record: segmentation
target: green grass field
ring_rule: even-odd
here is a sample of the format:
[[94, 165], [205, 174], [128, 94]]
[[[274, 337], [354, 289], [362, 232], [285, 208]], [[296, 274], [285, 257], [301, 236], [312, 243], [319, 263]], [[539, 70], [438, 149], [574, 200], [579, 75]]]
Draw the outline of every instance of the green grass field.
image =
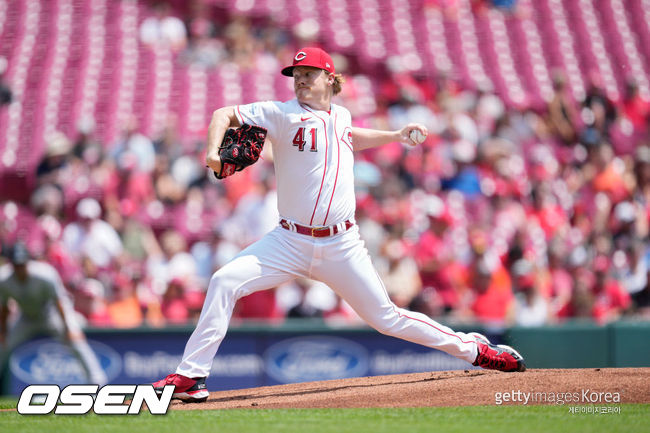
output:
[[[487, 432], [512, 433], [557, 432], [650, 432], [650, 405], [635, 405], [625, 404], [620, 406], [620, 414], [570, 414], [568, 406], [488, 406], [437, 408], [363, 409], [272, 410], [172, 411], [163, 416], [153, 416], [147, 413], [136, 416], [100, 416], [96, 415], [76, 416], [22, 416], [14, 412], [0, 412], [0, 432], [12, 433], [43, 432], [49, 433], [62, 432], [70, 433], [81, 432], [176, 433], [196, 431], [239, 433], [257, 432], [264, 433], [334, 433], [347, 432], [354, 433], [369, 432], [373, 433], [422, 432]], [[0, 400], [0, 408], [15, 408], [15, 400]]]

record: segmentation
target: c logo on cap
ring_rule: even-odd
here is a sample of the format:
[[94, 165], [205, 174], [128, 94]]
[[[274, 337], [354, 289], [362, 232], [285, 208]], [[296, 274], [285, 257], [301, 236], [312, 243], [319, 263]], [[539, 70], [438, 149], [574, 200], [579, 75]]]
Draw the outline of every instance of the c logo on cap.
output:
[[295, 55], [294, 60], [298, 62], [301, 61], [306, 58], [307, 54], [305, 52], [301, 51]]

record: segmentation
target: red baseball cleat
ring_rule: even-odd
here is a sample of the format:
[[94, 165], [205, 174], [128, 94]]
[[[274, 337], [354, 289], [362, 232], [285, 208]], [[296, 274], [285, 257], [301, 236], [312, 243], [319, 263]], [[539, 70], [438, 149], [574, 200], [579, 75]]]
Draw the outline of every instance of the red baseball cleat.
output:
[[511, 347], [506, 345], [497, 345], [490, 343], [488, 339], [481, 334], [473, 332], [469, 334], [473, 336], [476, 340], [479, 352], [473, 365], [481, 367], [485, 369], [491, 369], [506, 372], [523, 372], [526, 368], [523, 357], [515, 350]]
[[205, 384], [205, 377], [195, 378], [190, 378], [177, 374], [171, 374], [163, 379], [153, 383], [153, 387], [157, 393], [161, 394], [165, 385], [175, 385], [175, 389], [172, 398], [181, 400], [185, 402], [205, 402], [209, 395], [209, 393]]

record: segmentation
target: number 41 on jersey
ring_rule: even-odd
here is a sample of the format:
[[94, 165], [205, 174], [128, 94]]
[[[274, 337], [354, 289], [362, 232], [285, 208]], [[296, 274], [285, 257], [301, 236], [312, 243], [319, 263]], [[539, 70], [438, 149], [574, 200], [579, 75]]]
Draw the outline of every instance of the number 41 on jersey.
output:
[[298, 147], [298, 151], [303, 151], [305, 146], [307, 143], [305, 135], [310, 136], [310, 140], [311, 144], [310, 151], [315, 152], [317, 151], [317, 128], [311, 128], [306, 135], [306, 128], [300, 127], [294, 137], [293, 141], [293, 145]]

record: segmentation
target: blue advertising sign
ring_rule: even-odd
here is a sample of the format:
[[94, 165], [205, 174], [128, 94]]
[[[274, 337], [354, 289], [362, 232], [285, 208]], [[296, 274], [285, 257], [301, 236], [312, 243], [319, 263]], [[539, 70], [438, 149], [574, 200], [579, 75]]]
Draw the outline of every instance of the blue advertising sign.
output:
[[[329, 332], [310, 334], [298, 332], [232, 332], [223, 342], [213, 363], [207, 385], [210, 390], [238, 389], [279, 384], [369, 376], [445, 370], [474, 369], [470, 364], [442, 352], [383, 335], [373, 331], [361, 330], [357, 332]], [[189, 332], [149, 332], [143, 331], [88, 333], [89, 343], [112, 384], [129, 384], [150, 383], [174, 372], [181, 358]], [[63, 385], [88, 382], [79, 362], [65, 345], [51, 339], [38, 339], [18, 347], [11, 356], [9, 366], [9, 393], [17, 395], [29, 384], [54, 384]]]
[[361, 345], [345, 338], [325, 336], [309, 336], [286, 339], [271, 345], [264, 353], [264, 364], [267, 374], [273, 379], [281, 383], [293, 383], [355, 377], [363, 376], [368, 372], [369, 358], [367, 350]]
[[[52, 339], [39, 339], [20, 346], [13, 352], [9, 362], [10, 371], [16, 379], [27, 384], [52, 384], [63, 385], [88, 383], [81, 364], [68, 347]], [[107, 345], [94, 341], [88, 343], [96, 356], [109, 381], [117, 377], [122, 370], [122, 359], [120, 354]]]

